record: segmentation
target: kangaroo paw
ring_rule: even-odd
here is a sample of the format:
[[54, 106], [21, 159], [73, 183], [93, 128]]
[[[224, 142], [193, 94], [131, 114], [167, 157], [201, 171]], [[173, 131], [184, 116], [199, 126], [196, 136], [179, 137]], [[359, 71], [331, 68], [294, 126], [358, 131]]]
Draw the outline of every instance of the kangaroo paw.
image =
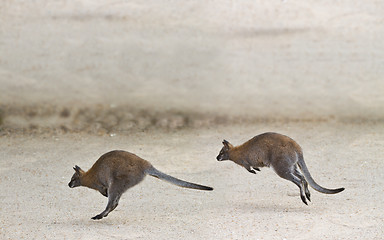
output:
[[302, 200], [304, 204], [308, 205], [308, 204], [306, 200], [305, 196], [301, 195], [301, 200]]
[[96, 220], [99, 220], [103, 218], [104, 217], [100, 214], [99, 214], [95, 216], [90, 219]]

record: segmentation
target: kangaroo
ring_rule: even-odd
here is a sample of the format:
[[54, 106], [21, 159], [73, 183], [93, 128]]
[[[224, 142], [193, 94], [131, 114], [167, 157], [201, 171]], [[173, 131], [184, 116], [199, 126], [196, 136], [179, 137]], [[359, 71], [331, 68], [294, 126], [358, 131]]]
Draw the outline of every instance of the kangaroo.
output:
[[[223, 147], [217, 157], [218, 161], [230, 160], [243, 167], [251, 173], [256, 174], [255, 170], [259, 172], [261, 167], [271, 167], [280, 177], [293, 182], [299, 187], [301, 199], [304, 204], [308, 205], [306, 198], [310, 201], [310, 193], [308, 189], [308, 184], [317, 191], [327, 194], [333, 194], [338, 193], [344, 190], [344, 188], [330, 189], [322, 187], [316, 183], [310, 174], [308, 169], [304, 161], [302, 149], [295, 141], [287, 136], [277, 133], [267, 132], [254, 137], [248, 141], [239, 146], [234, 146], [227, 141], [223, 140]], [[298, 167], [302, 170], [303, 175], [299, 172]]]
[[160, 179], [167, 181], [180, 187], [211, 191], [213, 188], [184, 181], [173, 177], [159, 171], [155, 168], [147, 161], [132, 153], [119, 150], [115, 150], [102, 155], [87, 172], [83, 171], [80, 167], [76, 166], [72, 169], [76, 170], [67, 186], [71, 188], [82, 186], [90, 188], [99, 191], [103, 196], [108, 197], [108, 202], [105, 210], [91, 219], [96, 220], [101, 219], [106, 216], [117, 207], [121, 195], [128, 189], [141, 182], [147, 174]]

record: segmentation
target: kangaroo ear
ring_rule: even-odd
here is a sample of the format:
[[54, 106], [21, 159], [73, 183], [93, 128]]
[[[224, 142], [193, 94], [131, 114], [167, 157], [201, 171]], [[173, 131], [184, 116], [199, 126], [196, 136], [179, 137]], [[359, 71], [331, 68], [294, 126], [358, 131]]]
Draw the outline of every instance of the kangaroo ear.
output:
[[226, 140], [224, 139], [222, 143], [224, 144], [222, 145], [229, 146], [230, 143]]
[[75, 165], [75, 167], [73, 167], [74, 170], [79, 173], [81, 170], [81, 168], [79, 166]]
[[224, 139], [222, 143], [223, 143], [223, 145], [229, 148], [232, 148], [234, 146], [226, 140]]

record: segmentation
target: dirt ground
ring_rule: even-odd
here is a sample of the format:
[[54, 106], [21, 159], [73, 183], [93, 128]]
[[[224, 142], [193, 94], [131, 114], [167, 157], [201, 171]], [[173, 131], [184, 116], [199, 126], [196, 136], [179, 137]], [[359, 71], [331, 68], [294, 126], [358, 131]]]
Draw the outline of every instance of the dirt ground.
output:
[[[384, 130], [382, 123], [301, 122], [297, 123], [256, 123], [252, 125], [222, 126], [193, 130], [141, 132], [124, 135], [118, 134], [98, 136], [78, 133], [29, 136], [21, 135], [3, 136], [0, 141], [2, 147], [0, 151], [1, 223], [0, 239], [7, 239], [381, 239], [384, 233], [383, 223], [384, 174], [383, 170]], [[315, 180], [322, 185], [329, 188], [346, 187], [345, 191], [335, 195], [325, 195], [312, 190], [312, 202], [307, 206], [301, 202], [298, 189], [294, 184], [280, 178], [270, 169], [264, 168], [256, 176], [230, 162], [217, 162], [215, 158], [221, 147], [221, 141], [224, 137], [234, 144], [239, 144], [257, 134], [266, 131], [277, 131], [288, 135], [297, 140], [303, 147], [307, 164]], [[87, 170], [100, 155], [114, 149], [122, 149], [133, 152], [150, 161], [159, 169], [176, 177], [214, 187], [214, 191], [210, 192], [182, 189], [148, 176], [142, 183], [127, 191], [123, 196], [117, 209], [100, 222], [89, 219], [102, 211], [106, 204], [106, 198], [96, 191], [84, 188], [70, 189], [67, 185], [73, 172], [72, 167], [76, 164]]]
[[[128, 1], [87, 0], [25, 1], [1, 0], [0, 9], [0, 239], [315, 239], [384, 239], [384, 162], [384, 27], [384, 2], [380, 0], [355, 1], [345, 0], [271, 0], [209, 0], [186, 1], [168, 0]], [[313, 177], [320, 185], [330, 188], [345, 187], [345, 191], [335, 195], [327, 195], [311, 190], [312, 202], [307, 206], [301, 202], [298, 189], [294, 184], [280, 178], [270, 169], [262, 169], [256, 176], [230, 162], [216, 162], [223, 137], [236, 145], [266, 131], [280, 132], [293, 138], [303, 147], [305, 160]], [[69, 189], [68, 184], [75, 164], [88, 170], [101, 154], [114, 149], [128, 150], [148, 160], [159, 169], [178, 178], [215, 187], [212, 192], [183, 189], [150, 177], [124, 194], [117, 209], [100, 222], [90, 219], [105, 208], [106, 200], [100, 193], [84, 188]]]

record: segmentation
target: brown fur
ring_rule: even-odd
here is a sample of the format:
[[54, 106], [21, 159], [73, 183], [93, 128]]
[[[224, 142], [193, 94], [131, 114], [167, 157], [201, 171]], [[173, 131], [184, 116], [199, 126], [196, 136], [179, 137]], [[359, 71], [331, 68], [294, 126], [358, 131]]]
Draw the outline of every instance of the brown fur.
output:
[[[284, 135], [276, 133], [264, 133], [253, 138], [241, 145], [235, 147], [226, 140], [223, 141], [224, 146], [217, 157], [217, 161], [230, 160], [242, 166], [252, 173], [256, 174], [255, 170], [260, 171], [260, 167], [272, 167], [279, 176], [296, 184], [300, 189], [300, 195], [303, 202], [307, 204], [306, 199], [310, 200], [310, 193], [308, 189], [308, 183], [316, 190], [323, 193], [332, 194], [340, 192], [344, 190], [344, 188], [332, 189], [327, 189], [320, 186], [313, 180], [308, 170], [303, 158], [303, 153], [301, 147], [292, 139]], [[298, 170], [298, 166], [301, 169], [302, 173]]]
[[149, 162], [129, 152], [115, 150], [107, 153], [101, 156], [87, 172], [84, 172], [80, 167], [76, 166], [74, 168], [75, 172], [73, 175], [71, 180], [68, 185], [72, 188], [80, 186], [84, 186], [98, 191], [103, 195], [108, 198], [108, 203], [106, 208], [103, 212], [92, 218], [93, 219], [101, 219], [106, 216], [117, 207], [121, 195], [128, 189], [141, 182], [144, 178], [146, 174], [156, 177], [182, 187], [204, 190], [214, 190], [210, 187], [204, 186], [183, 181], [163, 173], [154, 168]]

